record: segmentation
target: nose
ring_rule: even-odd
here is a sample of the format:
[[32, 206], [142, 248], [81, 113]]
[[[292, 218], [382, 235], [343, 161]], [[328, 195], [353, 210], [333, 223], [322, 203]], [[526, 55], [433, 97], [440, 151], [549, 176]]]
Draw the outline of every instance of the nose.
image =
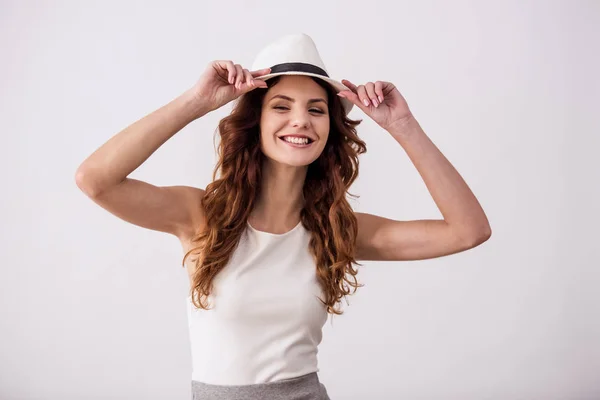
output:
[[308, 128], [308, 122], [295, 121], [293, 124], [293, 127], [296, 128]]
[[308, 112], [301, 110], [302, 111], [297, 111], [293, 114], [292, 115], [292, 126], [295, 128], [308, 128], [310, 124], [310, 122]]

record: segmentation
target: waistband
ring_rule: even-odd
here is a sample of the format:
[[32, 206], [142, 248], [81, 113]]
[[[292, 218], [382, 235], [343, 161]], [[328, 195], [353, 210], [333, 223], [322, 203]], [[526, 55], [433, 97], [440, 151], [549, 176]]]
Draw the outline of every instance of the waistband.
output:
[[330, 400], [325, 387], [319, 380], [317, 372], [313, 372], [299, 377], [264, 383], [245, 385], [219, 385], [209, 384], [193, 380], [191, 381], [192, 391], [192, 400], [263, 400], [267, 399], [272, 400]]

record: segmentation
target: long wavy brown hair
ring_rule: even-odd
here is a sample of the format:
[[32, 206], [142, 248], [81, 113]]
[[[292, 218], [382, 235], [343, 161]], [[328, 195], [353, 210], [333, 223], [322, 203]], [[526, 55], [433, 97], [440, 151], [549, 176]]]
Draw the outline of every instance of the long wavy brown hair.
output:
[[[194, 306], [208, 310], [207, 300], [213, 288], [213, 279], [227, 264], [238, 243], [261, 190], [261, 169], [265, 156], [260, 149], [260, 117], [266, 89], [255, 89], [239, 97], [230, 114], [218, 123], [218, 132], [221, 138], [218, 148], [218, 159], [213, 174], [213, 182], [206, 187], [201, 203], [206, 216], [206, 225], [198, 230], [192, 240], [197, 246], [188, 251], [183, 258], [183, 266], [189, 255], [194, 254], [195, 269], [191, 281], [190, 293]], [[310, 250], [316, 265], [316, 275], [326, 299], [319, 299], [327, 308], [328, 313], [340, 315], [344, 313], [335, 307], [341, 298], [350, 294], [350, 286], [355, 290], [362, 285], [356, 279], [357, 271], [352, 264], [363, 266], [354, 259], [357, 230], [357, 220], [345, 196], [358, 197], [347, 191], [358, 176], [359, 155], [366, 152], [366, 144], [358, 136], [355, 128], [363, 121], [347, 119], [341, 102], [334, 89], [326, 82], [317, 78], [311, 78], [327, 91], [330, 121], [330, 130], [327, 142], [320, 156], [309, 165], [303, 189], [304, 206], [300, 214], [302, 225], [311, 233]], [[265, 81], [269, 88], [277, 84], [282, 77], [278, 76]]]

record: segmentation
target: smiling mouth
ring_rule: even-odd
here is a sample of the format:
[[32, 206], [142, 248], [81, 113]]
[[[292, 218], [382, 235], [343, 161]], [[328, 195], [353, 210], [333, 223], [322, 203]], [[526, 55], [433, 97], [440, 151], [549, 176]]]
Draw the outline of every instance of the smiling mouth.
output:
[[308, 142], [307, 143], [303, 143], [303, 142], [298, 143], [287, 141], [282, 137], [279, 137], [280, 140], [289, 145], [293, 147], [301, 148], [305, 148], [310, 146], [314, 141], [310, 139], [307, 139]]

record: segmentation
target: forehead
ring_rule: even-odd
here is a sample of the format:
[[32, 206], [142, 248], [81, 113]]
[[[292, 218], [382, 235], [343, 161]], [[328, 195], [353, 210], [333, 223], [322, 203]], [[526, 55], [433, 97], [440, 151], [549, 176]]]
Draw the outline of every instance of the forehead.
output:
[[298, 75], [288, 75], [290, 76], [283, 75], [277, 84], [270, 88], [266, 97], [268, 99], [277, 94], [286, 94], [292, 97], [296, 98], [320, 96], [326, 96], [327, 94], [326, 90], [313, 80], [311, 77]]

